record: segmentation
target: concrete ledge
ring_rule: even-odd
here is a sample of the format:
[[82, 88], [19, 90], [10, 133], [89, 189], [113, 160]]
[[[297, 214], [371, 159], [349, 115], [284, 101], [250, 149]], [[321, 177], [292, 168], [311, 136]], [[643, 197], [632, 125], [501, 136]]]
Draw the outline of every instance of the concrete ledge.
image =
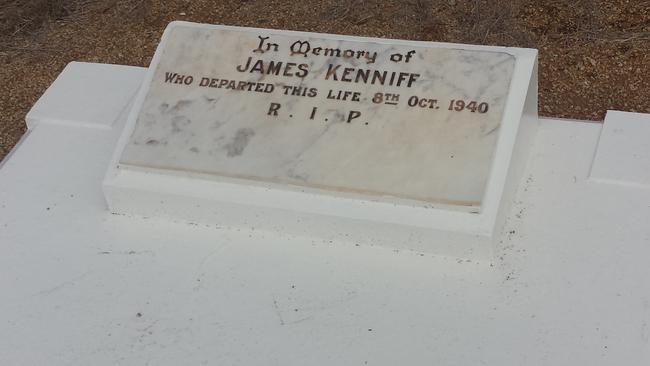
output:
[[626, 185], [632, 185], [650, 188], [650, 116], [646, 114], [614, 111], [608, 111], [604, 123], [590, 174], [590, 178], [597, 182]]
[[39, 99], [26, 116], [27, 128], [32, 129], [41, 123], [72, 125], [95, 128], [110, 129], [122, 113], [129, 112], [124, 109], [133, 98], [141, 83], [146, 68], [128, 66], [77, 62], [70, 62], [53, 83]]

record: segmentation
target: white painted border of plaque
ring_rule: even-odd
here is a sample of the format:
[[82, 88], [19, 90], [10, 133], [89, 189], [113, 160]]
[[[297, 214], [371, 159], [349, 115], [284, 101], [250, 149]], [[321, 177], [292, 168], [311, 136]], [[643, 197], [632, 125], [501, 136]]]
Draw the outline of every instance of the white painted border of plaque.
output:
[[[367, 245], [383, 245], [398, 249], [404, 249], [467, 258], [492, 258], [494, 244], [492, 240], [501, 229], [519, 183], [537, 125], [537, 50], [529, 49], [398, 40], [202, 24], [176, 21], [168, 25], [131, 110], [103, 183], [104, 194], [110, 210], [115, 213], [166, 217], [221, 226], [245, 226], [317, 237], [323, 240], [348, 240]], [[268, 34], [287, 34], [340, 40], [373, 42], [381, 44], [499, 52], [504, 52], [515, 56], [515, 66], [501, 124], [498, 141], [480, 210], [469, 212], [442, 205], [429, 206], [415, 205], [409, 202], [372, 200], [365, 196], [348, 193], [326, 192], [300, 187], [225, 178], [203, 179], [199, 176], [130, 168], [119, 164], [119, 159], [132, 133], [169, 33], [176, 26], [258, 32], [262, 31]]]

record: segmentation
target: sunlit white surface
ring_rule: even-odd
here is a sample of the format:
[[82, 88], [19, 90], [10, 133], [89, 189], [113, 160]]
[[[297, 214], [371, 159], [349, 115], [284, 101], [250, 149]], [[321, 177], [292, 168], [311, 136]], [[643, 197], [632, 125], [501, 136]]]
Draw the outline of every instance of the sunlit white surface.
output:
[[[407, 251], [365, 246], [343, 240], [331, 242], [274, 231], [191, 224], [159, 219], [108, 214], [100, 185], [123, 122], [122, 107], [111, 112], [118, 121], [112, 130], [39, 122], [0, 169], [0, 335], [0, 365], [50, 364], [139, 365], [215, 364], [240, 365], [336, 365], [340, 364], [379, 365], [644, 365], [650, 363], [650, 265], [650, 191], [630, 185], [604, 184], [587, 180], [603, 125], [544, 119], [541, 124], [526, 171], [500, 241], [495, 261], [465, 261]], [[127, 77], [118, 67], [110, 72], [115, 78]], [[128, 75], [144, 72], [132, 67]]]

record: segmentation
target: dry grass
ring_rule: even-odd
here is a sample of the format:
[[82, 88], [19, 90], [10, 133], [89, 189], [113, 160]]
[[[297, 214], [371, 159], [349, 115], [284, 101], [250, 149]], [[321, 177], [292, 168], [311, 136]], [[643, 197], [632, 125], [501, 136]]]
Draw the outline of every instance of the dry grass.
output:
[[171, 0], [11, 0], [0, 5], [0, 93], [0, 157], [5, 155], [24, 131], [24, 115], [64, 66], [73, 60], [147, 66], [162, 31], [169, 21], [180, 19], [199, 22], [393, 38], [528, 47], [540, 49], [540, 111], [542, 115], [593, 120], [602, 119], [607, 108], [650, 113], [650, 1], [646, 0], [390, 0], [251, 0], [243, 1]]

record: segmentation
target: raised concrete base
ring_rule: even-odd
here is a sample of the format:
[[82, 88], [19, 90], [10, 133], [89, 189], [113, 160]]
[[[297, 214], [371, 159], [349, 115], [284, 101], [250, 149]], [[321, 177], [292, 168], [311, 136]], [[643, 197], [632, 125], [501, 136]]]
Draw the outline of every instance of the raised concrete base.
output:
[[[177, 219], [195, 223], [238, 226], [314, 236], [326, 240], [351, 240], [363, 245], [377, 245], [464, 258], [493, 259], [495, 244], [512, 203], [537, 127], [537, 51], [529, 49], [391, 40], [172, 22], [166, 30], [129, 115], [103, 183], [108, 206], [113, 213]], [[391, 115], [389, 109], [374, 115], [370, 126], [356, 129], [343, 123], [316, 124], [308, 119], [294, 118], [292, 122], [268, 119], [264, 111], [243, 116], [274, 99], [263, 93], [256, 99], [246, 93], [208, 92], [202, 86], [171, 87], [162, 77], [169, 70], [183, 69], [208, 75], [218, 61], [220, 77], [228, 79], [241, 77], [233, 66], [251, 52], [244, 47], [254, 38], [254, 45], [260, 33], [282, 39], [287, 45], [299, 38], [322, 44], [377, 47], [382, 52], [417, 49], [422, 59], [417, 70], [436, 64], [428, 76], [438, 84], [407, 90], [396, 89], [405, 99], [408, 93], [450, 98], [463, 90], [474, 98], [494, 99], [490, 114], [448, 112], [446, 107], [424, 116], [405, 109]], [[250, 133], [264, 136], [248, 144], [244, 156], [230, 157], [219, 147], [245, 128]], [[194, 59], [185, 59], [189, 49], [202, 50], [214, 42], [239, 45], [228, 52], [216, 48]], [[339, 102], [334, 104], [324, 97], [311, 102], [323, 109], [349, 108]], [[321, 77], [310, 76], [300, 82], [325, 90], [330, 87]], [[345, 88], [359, 88], [361, 95], [371, 96], [381, 88], [349, 84]], [[214, 128], [215, 104], [204, 104], [208, 95], [219, 102], [219, 128]], [[296, 117], [305, 98], [293, 97], [291, 104]], [[173, 113], [161, 106], [175, 106], [182, 102], [192, 106]], [[395, 67], [386, 55], [374, 68]], [[377, 108], [369, 100], [354, 107], [364, 111]], [[187, 127], [174, 129], [173, 117], [187, 122]], [[446, 144], [457, 149], [456, 159], [448, 158]], [[397, 142], [394, 149], [386, 149], [401, 133], [404, 143]], [[271, 77], [269, 82], [281, 84], [289, 81]], [[325, 70], [325, 64], [313, 64], [313, 69]], [[478, 192], [466, 187], [480, 186]]]

